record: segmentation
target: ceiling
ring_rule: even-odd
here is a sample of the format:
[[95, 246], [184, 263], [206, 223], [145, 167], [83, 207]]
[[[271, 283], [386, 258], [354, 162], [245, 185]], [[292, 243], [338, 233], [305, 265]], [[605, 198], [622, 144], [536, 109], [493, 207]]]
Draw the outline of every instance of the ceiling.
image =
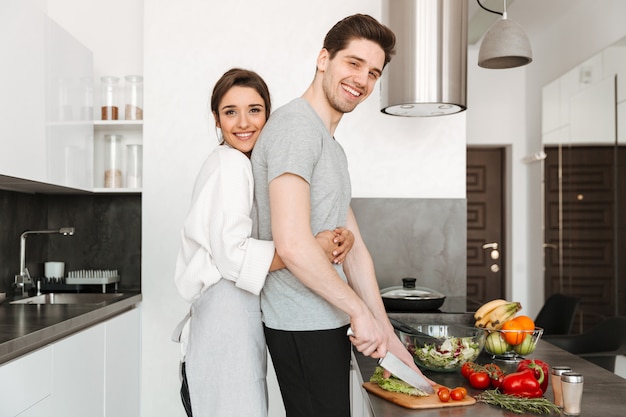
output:
[[[579, 6], [584, 0], [507, 0], [507, 12], [508, 18], [519, 23], [531, 39], [554, 21], [557, 20], [567, 12]], [[477, 0], [468, 0], [468, 17], [469, 21], [468, 30], [468, 45], [476, 44], [493, 23], [502, 16], [488, 12], [479, 6]], [[481, 0], [481, 4], [490, 9], [502, 12], [505, 0]]]

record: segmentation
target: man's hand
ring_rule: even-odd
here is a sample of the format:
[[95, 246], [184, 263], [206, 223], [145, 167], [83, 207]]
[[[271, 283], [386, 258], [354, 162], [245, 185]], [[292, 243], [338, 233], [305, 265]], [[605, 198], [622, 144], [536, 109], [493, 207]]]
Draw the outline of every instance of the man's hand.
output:
[[[388, 350], [392, 353], [403, 362], [415, 371], [422, 375], [423, 375], [420, 369], [416, 365], [410, 352], [406, 348], [397, 336], [393, 330], [391, 330], [392, 334], [388, 335]], [[387, 378], [392, 374], [388, 371], [384, 370], [383, 376]], [[424, 376], [429, 383], [434, 386], [437, 383]]]
[[381, 358], [385, 356], [387, 352], [387, 336], [377, 320], [375, 320], [371, 314], [367, 314], [359, 318], [353, 318], [351, 321], [351, 327], [352, 333], [349, 337], [351, 342], [359, 352], [366, 356], [374, 358]]

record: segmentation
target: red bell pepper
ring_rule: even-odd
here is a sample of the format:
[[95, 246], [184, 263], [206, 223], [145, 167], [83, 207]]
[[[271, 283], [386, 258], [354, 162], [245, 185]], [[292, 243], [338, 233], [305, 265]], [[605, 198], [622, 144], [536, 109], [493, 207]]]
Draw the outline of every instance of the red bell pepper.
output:
[[505, 394], [528, 398], [535, 398], [542, 397], [543, 393], [539, 381], [535, 378], [533, 369], [527, 369], [522, 371], [509, 374], [504, 377], [500, 388], [504, 394]]
[[529, 369], [533, 370], [535, 377], [539, 382], [543, 393], [545, 393], [548, 387], [549, 383], [550, 368], [548, 364], [540, 360], [534, 359], [526, 359], [521, 361], [518, 365], [517, 372]]

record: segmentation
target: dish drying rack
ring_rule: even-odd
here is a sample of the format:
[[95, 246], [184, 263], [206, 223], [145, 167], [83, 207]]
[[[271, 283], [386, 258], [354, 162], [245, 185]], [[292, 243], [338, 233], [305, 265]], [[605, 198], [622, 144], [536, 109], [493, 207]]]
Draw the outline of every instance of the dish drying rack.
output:
[[106, 285], [113, 283], [115, 284], [115, 291], [118, 291], [118, 283], [120, 280], [118, 270], [79, 270], [75, 271], [69, 271], [66, 279], [65, 277], [65, 283], [68, 284], [91, 285], [102, 285], [102, 292], [106, 293]]

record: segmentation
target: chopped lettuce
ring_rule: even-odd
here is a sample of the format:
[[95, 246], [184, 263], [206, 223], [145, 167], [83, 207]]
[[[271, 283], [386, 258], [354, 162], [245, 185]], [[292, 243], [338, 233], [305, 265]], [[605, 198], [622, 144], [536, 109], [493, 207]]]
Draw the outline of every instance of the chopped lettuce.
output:
[[441, 345], [431, 344], [426, 344], [420, 348], [411, 349], [416, 358], [426, 366], [431, 368], [448, 369], [453, 369], [465, 362], [474, 360], [480, 352], [478, 343], [474, 342], [473, 338], [469, 337], [450, 337], [444, 341]]
[[428, 396], [429, 394], [422, 390], [412, 386], [401, 380], [392, 375], [390, 378], [385, 379], [383, 376], [383, 368], [379, 367], [376, 367], [375, 371], [371, 378], [370, 377], [370, 382], [376, 383], [383, 389], [387, 391], [394, 392], [402, 393], [414, 396]]

